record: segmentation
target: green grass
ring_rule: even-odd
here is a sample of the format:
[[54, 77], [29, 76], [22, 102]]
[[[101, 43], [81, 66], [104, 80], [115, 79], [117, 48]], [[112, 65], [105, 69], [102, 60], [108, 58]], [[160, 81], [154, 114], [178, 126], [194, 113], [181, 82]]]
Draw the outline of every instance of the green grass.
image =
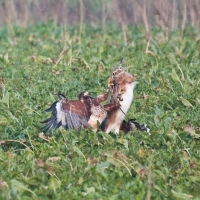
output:
[[[200, 49], [198, 37], [198, 30], [188, 29], [183, 33], [176, 31], [172, 32], [168, 40], [164, 36], [159, 30], [151, 30], [153, 40], [150, 44], [149, 53], [145, 52], [147, 43], [143, 28], [128, 28], [128, 43], [124, 44], [122, 31], [117, 28], [107, 27], [106, 33], [97, 28], [84, 28], [81, 36], [75, 27], [66, 29], [58, 26], [41, 24], [32, 26], [25, 30], [18, 27], [10, 27], [0, 28], [0, 187], [0, 199], [113, 199], [131, 200], [156, 199], [200, 199], [200, 119]], [[59, 90], [70, 99], [76, 99], [79, 92], [87, 90], [94, 96], [102, 93], [106, 90], [107, 80], [114, 66], [118, 65], [122, 57], [125, 61], [124, 68], [135, 75], [139, 83], [134, 92], [135, 98], [126, 118], [136, 118], [139, 123], [147, 123], [151, 130], [151, 135], [139, 131], [116, 135], [112, 133], [108, 135], [102, 132], [94, 134], [91, 130], [78, 133], [74, 131], [69, 132], [62, 129], [55, 131], [52, 137], [43, 138], [40, 122], [49, 116], [43, 111], [57, 99], [53, 94]], [[66, 53], [60, 53], [67, 49]]]

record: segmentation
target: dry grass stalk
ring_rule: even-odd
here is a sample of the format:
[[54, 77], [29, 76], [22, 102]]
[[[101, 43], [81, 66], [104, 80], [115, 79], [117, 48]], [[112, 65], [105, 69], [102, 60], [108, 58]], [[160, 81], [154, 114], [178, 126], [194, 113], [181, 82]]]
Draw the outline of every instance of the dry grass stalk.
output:
[[141, 1], [137, 0], [138, 3], [140, 8], [140, 12], [142, 15], [143, 22], [145, 27], [146, 32], [146, 36], [148, 40], [150, 37], [149, 22], [147, 12], [147, 0], [143, 0], [141, 4]]
[[148, 179], [148, 183], [146, 184], [148, 184], [148, 188], [147, 193], [146, 200], [151, 200], [152, 188], [152, 183], [153, 185], [152, 180], [152, 172], [150, 168], [149, 168], [147, 169], [146, 170], [146, 174]]
[[117, 12], [119, 22], [122, 28], [124, 39], [124, 43], [127, 44], [127, 22], [126, 24], [127, 20], [126, 15], [125, 13], [122, 4], [123, 6], [123, 2], [122, 2], [119, 0], [114, 0], [113, 2], [115, 6], [115, 8]]
[[[41, 1], [27, 0], [2, 0], [0, 7], [0, 25], [20, 25], [26, 28], [28, 24], [38, 23], [42, 21], [47, 22], [52, 19], [55, 24], [73, 25], [79, 23], [80, 25], [80, 33], [82, 30], [84, 21], [88, 24], [97, 23], [95, 24], [102, 23], [102, 27], [105, 31], [106, 22], [117, 23], [121, 26], [124, 36], [124, 41], [127, 42], [127, 25], [130, 24], [134, 26], [139, 25], [144, 25], [148, 36], [151, 27], [158, 26], [167, 33], [169, 29], [181, 28], [183, 31], [187, 25], [195, 27], [200, 27], [200, 0], [178, 0], [180, 1], [172, 0], [123, 0], [125, 1], [117, 0], [108, 1], [104, 0], [99, 1], [95, 0], [91, 1], [87, 0], [82, 0], [74, 2], [68, 0], [64, 1], [60, 0], [45, 0]], [[155, 11], [155, 17], [153, 11]]]
[[64, 48], [66, 49], [62, 49], [64, 50], [60, 53], [58, 58], [54, 66], [55, 69], [63, 56], [69, 49], [68, 48]]
[[172, 30], [178, 27], [178, 23], [176, 22], [178, 22], [177, 15], [178, 11], [177, 10], [177, 5], [176, 1], [173, 1], [172, 4], [172, 9], [171, 24], [171, 28]]
[[105, 34], [106, 26], [106, 9], [105, 0], [101, 0], [102, 10], [102, 28]]
[[[187, 1], [185, 0], [181, 0], [184, 1], [183, 4], [183, 14], [182, 27], [181, 25], [182, 33], [184, 31], [186, 23], [187, 15], [187, 6], [186, 8], [187, 4]], [[185, 3], [184, 4], [184, 2], [185, 2]]]
[[79, 11], [80, 18], [80, 22], [78, 23], [80, 23], [79, 36], [79, 44], [81, 44], [81, 36], [83, 27], [84, 15], [84, 9], [83, 0], [80, 0]]

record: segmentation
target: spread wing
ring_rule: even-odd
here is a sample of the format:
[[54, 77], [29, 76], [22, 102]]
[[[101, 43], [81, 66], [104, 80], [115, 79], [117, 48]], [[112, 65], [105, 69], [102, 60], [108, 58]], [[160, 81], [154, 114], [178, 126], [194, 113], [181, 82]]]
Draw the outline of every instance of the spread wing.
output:
[[79, 101], [80, 100], [69, 101], [65, 98], [60, 101], [54, 102], [51, 106], [51, 107], [46, 110], [46, 112], [50, 112], [52, 113], [51, 117], [42, 122], [42, 123], [46, 123], [46, 124], [41, 131], [45, 132], [49, 130], [52, 134], [52, 131], [60, 127], [61, 126], [65, 129], [74, 129], [78, 131], [80, 131], [83, 126], [88, 127], [89, 127], [88, 121], [89, 117], [89, 114], [87, 109], [83, 102]]

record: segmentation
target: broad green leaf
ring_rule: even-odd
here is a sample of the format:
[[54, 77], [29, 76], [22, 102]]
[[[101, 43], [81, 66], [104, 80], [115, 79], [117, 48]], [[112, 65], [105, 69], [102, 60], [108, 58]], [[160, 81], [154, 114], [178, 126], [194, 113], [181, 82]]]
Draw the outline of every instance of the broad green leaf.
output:
[[10, 93], [7, 91], [6, 91], [3, 96], [1, 100], [0, 101], [1, 102], [7, 104], [8, 109], [9, 107], [9, 99]]
[[121, 138], [117, 140], [117, 142], [123, 145], [124, 145], [125, 148], [128, 149], [128, 141], [125, 139]]
[[26, 183], [32, 185], [37, 186], [42, 183], [42, 180], [39, 178], [35, 176], [33, 177], [31, 177], [26, 179]]
[[61, 184], [62, 183], [53, 176], [51, 176], [49, 180], [49, 185], [48, 183], [50, 190], [51, 188], [54, 192], [55, 194], [56, 192], [56, 191], [59, 187], [60, 189]]
[[200, 176], [189, 176], [190, 180], [195, 183], [198, 183], [196, 182], [200, 183]]
[[104, 132], [101, 132], [98, 134], [102, 135], [104, 140], [108, 140], [108, 142], [112, 142], [113, 140], [114, 139], [110, 136], [111, 135]]
[[198, 98], [196, 98], [196, 101], [199, 105], [200, 103], [200, 99]]
[[193, 109], [193, 106], [189, 101], [182, 97], [180, 97], [181, 102], [187, 107], [192, 107]]
[[18, 119], [8, 110], [7, 111], [7, 112], [10, 117], [14, 122], [18, 122], [19, 123]]
[[179, 77], [174, 69], [172, 69], [172, 73], [171, 74], [172, 78], [174, 81], [175, 82], [179, 82], [180, 83], [182, 88], [183, 88], [182, 82], [181, 81]]
[[35, 193], [26, 187], [25, 186], [24, 184], [19, 181], [15, 179], [12, 179], [11, 181], [11, 185], [13, 192], [17, 194], [17, 192], [21, 193], [26, 191], [29, 192], [35, 196], [37, 196]]
[[5, 116], [0, 115], [0, 126], [2, 124], [6, 124], [8, 121]]
[[85, 196], [91, 193], [95, 192], [95, 188], [93, 187], [88, 187], [90, 188], [86, 188], [86, 192], [83, 192], [83, 196]]
[[104, 162], [97, 164], [96, 169], [97, 174], [98, 174], [107, 181], [108, 181], [108, 177], [106, 173], [105, 174], [105, 170], [109, 167], [110, 164], [107, 162]]
[[82, 185], [84, 181], [83, 177], [80, 177], [78, 181], [78, 184], [81, 185]]
[[73, 149], [80, 157], [84, 157], [86, 159], [84, 155], [80, 149], [76, 146], [74, 146]]
[[0, 161], [4, 161], [6, 158], [5, 152], [4, 152], [2, 148], [0, 148]]
[[178, 200], [186, 200], [194, 198], [192, 197], [194, 196], [186, 193], [180, 193], [173, 190], [171, 191], [174, 197]]
[[168, 195], [159, 187], [161, 186], [155, 185], [153, 187], [160, 192], [166, 196]]

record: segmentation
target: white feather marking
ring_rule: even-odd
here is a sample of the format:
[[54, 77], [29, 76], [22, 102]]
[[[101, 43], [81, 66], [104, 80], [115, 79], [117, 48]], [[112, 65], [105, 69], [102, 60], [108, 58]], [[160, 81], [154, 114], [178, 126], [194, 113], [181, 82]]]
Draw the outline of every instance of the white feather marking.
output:
[[66, 126], [65, 115], [63, 114], [65, 114], [62, 109], [62, 104], [63, 103], [59, 102], [56, 104], [57, 116], [57, 122], [58, 124], [61, 120], [62, 125], [65, 126]]
[[116, 132], [114, 133], [119, 133], [120, 128], [121, 124], [125, 117], [125, 115], [128, 111], [131, 105], [133, 98], [133, 91], [137, 83], [136, 81], [131, 83], [127, 83], [126, 85], [125, 94], [124, 92], [121, 96], [123, 100], [123, 101], [120, 102], [121, 108], [120, 106], [121, 110], [119, 109], [118, 109], [114, 123], [108, 127], [109, 128], [105, 131], [108, 133], [112, 131]]
[[61, 104], [59, 101], [56, 105], [57, 117], [56, 115], [57, 119], [58, 124], [62, 119], [62, 113], [61, 108]]

